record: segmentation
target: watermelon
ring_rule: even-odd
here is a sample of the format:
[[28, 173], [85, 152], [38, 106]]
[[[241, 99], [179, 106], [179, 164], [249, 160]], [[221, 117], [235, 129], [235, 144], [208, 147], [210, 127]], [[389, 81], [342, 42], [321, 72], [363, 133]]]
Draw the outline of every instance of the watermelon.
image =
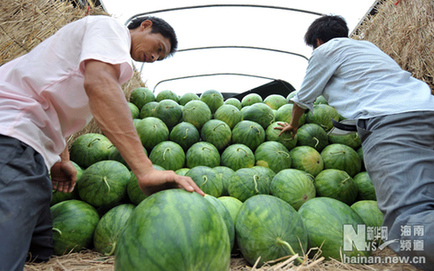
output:
[[110, 205], [121, 201], [126, 194], [126, 187], [130, 177], [130, 172], [126, 166], [119, 162], [111, 160], [97, 162], [86, 169], [85, 168], [77, 187], [80, 198], [93, 206], [98, 207]]
[[180, 97], [179, 102], [179, 104], [183, 106], [187, 103], [192, 100], [199, 100], [199, 96], [198, 95], [194, 93], [189, 92], [184, 94]]
[[[110, 149], [110, 154], [109, 152], [108, 160], [114, 160], [120, 162], [126, 166], [126, 167], [130, 169], [129, 166], [125, 160], [122, 156], [117, 148], [113, 145]], [[147, 151], [143, 146], [143, 149], [146, 155], [148, 155]]]
[[211, 111], [209, 107], [205, 102], [198, 100], [193, 100], [185, 104], [185, 105], [183, 109], [183, 121], [188, 122], [192, 124], [199, 130], [201, 129], [204, 124], [212, 118], [212, 116]]
[[181, 168], [177, 170], [175, 170], [175, 172], [176, 174], [181, 176], [185, 176], [186, 174], [190, 169], [191, 168]]
[[169, 135], [169, 139], [174, 142], [178, 143], [184, 150], [185, 151], [187, 151], [193, 144], [198, 142], [200, 138], [200, 134], [196, 127], [192, 124], [188, 122], [180, 122], [172, 129]]
[[279, 127], [280, 127], [279, 122], [275, 122], [271, 124], [270, 124], [265, 131], [266, 137], [266, 141], [275, 141], [280, 143], [284, 145], [288, 151], [292, 149], [297, 145], [297, 140], [298, 138], [297, 133], [293, 138], [293, 133], [291, 132], [286, 132], [280, 135], [281, 130], [277, 129], [274, 128]]
[[228, 210], [222, 202], [217, 199], [218, 198], [207, 194], [206, 194], [204, 198], [210, 202], [216, 209], [224, 221], [228, 231], [230, 242], [231, 251], [233, 247], [235, 239], [235, 229], [234, 222], [231, 215]]
[[283, 96], [279, 94], [270, 94], [265, 98], [263, 102], [267, 105], [272, 109], [276, 110], [280, 108], [282, 106], [287, 103], [286, 98]]
[[287, 95], [286, 99], [288, 103], [294, 103], [290, 100], [295, 97], [297, 93], [297, 91], [293, 91]]
[[362, 171], [366, 170], [364, 161], [363, 148], [361, 147], [359, 147], [356, 151], [358, 154], [360, 158], [361, 162], [361, 171]]
[[358, 189], [358, 194], [356, 199], [357, 201], [362, 200], [377, 200], [376, 195], [375, 188], [371, 180], [371, 179], [366, 171], [362, 171], [355, 175], [353, 179]]
[[313, 106], [313, 111], [308, 112], [307, 115], [306, 121], [309, 123], [313, 123], [317, 124], [322, 127], [325, 131], [329, 131], [332, 127], [333, 129], [333, 124], [332, 120], [339, 121], [339, 115], [335, 108], [329, 105], [325, 104], [319, 104]]
[[221, 196], [223, 189], [223, 185], [221, 180], [217, 172], [213, 168], [206, 166], [195, 166], [188, 171], [185, 176], [187, 176], [191, 178], [203, 192], [212, 196], [217, 197]]
[[297, 134], [298, 139], [297, 140], [297, 145], [300, 146], [309, 146], [314, 148], [318, 151], [321, 152], [328, 144], [328, 136], [326, 132], [323, 128], [317, 124], [313, 123], [307, 123], [300, 127], [299, 128]]
[[362, 218], [352, 209], [346, 204], [336, 199], [325, 197], [316, 197], [303, 204], [298, 211], [302, 219], [308, 233], [308, 249], [314, 249], [321, 248], [321, 254], [327, 261], [331, 258], [338, 260], [341, 260], [341, 252], [348, 256], [369, 256], [370, 252], [358, 251], [357, 249], [353, 249], [353, 251], [343, 251], [343, 225], [351, 225], [356, 229], [358, 224], [364, 224]]
[[356, 202], [350, 206], [363, 220], [365, 225], [369, 227], [381, 227], [383, 223], [383, 215], [379, 208], [378, 209], [377, 201], [371, 200], [362, 200]]
[[174, 171], [181, 168], [185, 166], [185, 153], [182, 147], [178, 144], [172, 141], [163, 141], [158, 144], [154, 147], [150, 153], [149, 158], [153, 163], [161, 166], [167, 170], [172, 170]]
[[221, 195], [224, 196], [228, 196], [228, 190], [229, 182], [231, 177], [234, 172], [234, 170], [228, 167], [224, 166], [217, 166], [213, 168], [216, 172], [221, 180], [223, 188], [222, 191]]
[[255, 156], [252, 150], [247, 146], [243, 144], [232, 144], [225, 149], [221, 155], [221, 165], [231, 168], [235, 171], [241, 168], [249, 168], [255, 166]]
[[272, 180], [270, 187], [271, 194], [283, 200], [291, 205], [295, 210], [299, 210], [302, 205], [316, 196], [316, 189], [313, 180], [312, 176], [303, 171], [296, 169], [285, 169], [276, 174]]
[[317, 196], [322, 197], [328, 197], [336, 199], [350, 205], [355, 202], [358, 192], [357, 186], [354, 181], [350, 175], [344, 171], [336, 169], [325, 169], [317, 175], [314, 182], [317, 194]]
[[84, 201], [73, 199], [60, 202], [50, 207], [53, 229], [53, 254], [58, 256], [72, 252], [76, 252], [91, 247], [95, 229], [100, 219], [98, 213], [94, 207]]
[[257, 123], [261, 125], [263, 129], [265, 129], [271, 124], [274, 122], [275, 118], [273, 111], [270, 107], [263, 103], [255, 103], [247, 108], [246, 110], [242, 111], [242, 116], [243, 120], [249, 120]]
[[259, 94], [255, 93], [251, 93], [249, 94], [248, 94], [242, 98], [241, 103], [242, 107], [244, 107], [252, 105], [256, 103], [262, 103], [263, 101], [263, 99]]
[[140, 110], [139, 118], [142, 119], [149, 117], [156, 117], [156, 112], [155, 114], [156, 109], [159, 104], [158, 102], [154, 101], [152, 102], [150, 102], [144, 105]]
[[169, 136], [169, 130], [166, 124], [161, 120], [155, 117], [148, 117], [139, 121], [136, 127], [138, 135], [143, 145], [149, 153], [158, 143], [168, 140]]
[[328, 102], [323, 95], [319, 95], [321, 96], [318, 96], [314, 102], [314, 105], [323, 104], [329, 105], [328, 104]]
[[254, 169], [255, 169], [261, 178], [263, 178], [269, 187], [271, 184], [271, 182], [274, 177], [276, 174], [274, 171], [267, 167], [259, 166], [255, 166], [251, 168]]
[[244, 120], [235, 125], [235, 126], [232, 130], [232, 144], [243, 144], [249, 147], [253, 151], [255, 151], [257, 147], [265, 141], [265, 131], [262, 126], [255, 122], [247, 120]]
[[133, 211], [136, 205], [130, 204], [121, 204], [111, 209], [101, 217], [95, 229], [93, 241], [95, 251], [96, 251], [107, 256], [113, 255], [120, 235], [126, 223]]
[[315, 148], [308, 146], [297, 146], [289, 152], [291, 159], [292, 163], [292, 167], [296, 169], [302, 170], [314, 176], [321, 172], [324, 168], [324, 164], [321, 155]]
[[266, 262], [279, 259], [285, 256], [297, 254], [301, 255], [305, 254], [308, 242], [308, 238], [306, 229], [300, 216], [295, 209], [286, 202], [274, 196], [268, 195], [256, 195], [246, 200], [238, 212], [236, 223], [235, 223], [237, 243], [242, 254], [249, 263], [256, 266], [261, 266]]
[[269, 184], [269, 180], [264, 175], [259, 173], [256, 169], [252, 168], [242, 168], [235, 171], [230, 180], [228, 190], [229, 195], [238, 199], [243, 202], [249, 198], [255, 195], [262, 194], [270, 194]]
[[130, 217], [120, 237], [115, 253], [115, 270], [132, 271], [145, 270], [149, 271], [160, 270], [168, 271], [189, 270], [229, 270], [230, 262], [230, 240], [226, 225], [216, 209], [208, 200], [196, 193], [192, 193], [179, 189], [169, 189], [153, 194], [138, 205]]
[[156, 101], [159, 102], [163, 100], [168, 99], [175, 101], [177, 103], [179, 103], [179, 96], [174, 92], [170, 90], [164, 90], [160, 92], [156, 95]]
[[217, 109], [214, 115], [214, 119], [220, 120], [225, 122], [231, 129], [238, 123], [242, 120], [242, 114], [240, 110], [236, 107], [232, 105], [228, 104], [223, 105]]
[[138, 118], [139, 117], [140, 109], [134, 104], [130, 102], [127, 102], [129, 108], [131, 113], [132, 119]]
[[218, 108], [224, 104], [224, 98], [222, 94], [219, 91], [211, 89], [212, 90], [207, 90], [203, 92], [200, 96], [200, 100], [207, 104], [210, 109], [212, 114], [214, 114]]
[[219, 152], [221, 152], [229, 145], [231, 141], [232, 133], [231, 128], [224, 122], [220, 120], [215, 119], [211, 119], [203, 125], [200, 133], [202, 141], [208, 142], [212, 144], [216, 147]]
[[[275, 121], [278, 122], [285, 122], [290, 123], [291, 121], [293, 108], [293, 104], [284, 104], [286, 105], [282, 105], [279, 109], [278, 108], [275, 114]], [[299, 120], [299, 127], [301, 127], [306, 121], [306, 114], [302, 114]]]
[[171, 129], [177, 124], [178, 124], [182, 116], [182, 110], [179, 104], [176, 102], [170, 99], [164, 99], [159, 102], [155, 109], [155, 114], [154, 116], [162, 120], [170, 130]]
[[[67, 192], [65, 193], [60, 191], [54, 190], [52, 192], [52, 198], [50, 203], [50, 207], [51, 206], [62, 201], [74, 199], [79, 199], [78, 191], [76, 185], [74, 189], [72, 192]], [[72, 161], [71, 162], [77, 171], [77, 181], [75, 182], [79, 182], [80, 179], [83, 172], [83, 169], [76, 163]]]
[[220, 154], [217, 148], [212, 144], [208, 142], [201, 141], [194, 144], [187, 150], [186, 155], [186, 167], [191, 168], [198, 166], [202, 166], [215, 167], [220, 165]]
[[267, 141], [258, 146], [258, 147], [255, 151], [255, 155], [256, 165], [266, 167], [271, 169], [276, 173], [280, 171], [291, 167], [291, 157], [289, 152], [284, 145], [278, 142], [274, 141]]
[[350, 147], [346, 145], [335, 143], [336, 144], [331, 144], [324, 148], [321, 152], [321, 156], [323, 160], [325, 169], [337, 169], [345, 171], [352, 177], [361, 171], [361, 161], [359, 156], [355, 150]]
[[[143, 193], [138, 183], [137, 177], [136, 177], [134, 173], [131, 172], [131, 176], [127, 184], [127, 194], [128, 198], [133, 204], [137, 205], [146, 198], [147, 198], [147, 195]], [[158, 165], [153, 165], [154, 168], [158, 170], [164, 171], [165, 169], [162, 167]]]
[[111, 149], [113, 145], [107, 137], [101, 134], [95, 133], [88, 133], [79, 136], [72, 144], [70, 150], [70, 159], [76, 163], [82, 168], [85, 169], [98, 161], [107, 160]]
[[358, 135], [358, 133], [349, 133], [351, 134], [342, 135], [338, 135], [328, 134], [329, 145], [330, 144], [332, 144], [337, 143], [346, 145], [356, 150], [361, 147], [361, 140]]
[[231, 105], [232, 105], [239, 109], [240, 111], [242, 107], [241, 101], [239, 99], [232, 97], [233, 98], [229, 98], [225, 100], [224, 104]]
[[229, 212], [234, 223], [234, 225], [239, 211], [239, 210], [243, 204], [244, 203], [234, 197], [228, 196], [222, 196], [217, 198], [227, 209]]
[[140, 87], [133, 90], [130, 95], [130, 99], [129, 101], [135, 105], [140, 109], [146, 104], [150, 102], [154, 102], [156, 98], [155, 97], [154, 93], [149, 89], [144, 87]]

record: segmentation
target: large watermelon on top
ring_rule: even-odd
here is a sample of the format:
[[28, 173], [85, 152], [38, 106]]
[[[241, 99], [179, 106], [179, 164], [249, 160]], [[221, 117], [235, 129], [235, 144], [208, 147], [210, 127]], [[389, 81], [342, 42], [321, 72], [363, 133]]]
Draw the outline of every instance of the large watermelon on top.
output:
[[236, 236], [238, 245], [243, 256], [252, 265], [258, 262], [258, 266], [262, 266], [266, 261], [276, 260], [285, 256], [297, 254], [304, 255], [306, 251], [308, 239], [307, 232], [300, 216], [294, 208], [284, 201], [276, 197], [269, 195], [257, 195], [246, 200], [238, 212], [236, 222]]
[[270, 107], [272, 109], [276, 110], [287, 103], [286, 98], [283, 96], [279, 94], [270, 94], [264, 99], [264, 103]]
[[190, 92], [184, 94], [180, 97], [179, 102], [179, 104], [183, 106], [187, 103], [192, 100], [199, 100], [199, 96], [197, 94]]
[[225, 122], [231, 129], [239, 122], [242, 120], [242, 114], [240, 110], [236, 107], [234, 105], [228, 104], [224, 104], [216, 110], [215, 115], [214, 113], [214, 118]]
[[256, 103], [262, 103], [263, 101], [263, 99], [259, 94], [255, 93], [251, 93], [249, 94], [248, 94], [242, 98], [241, 103], [242, 107], [244, 107], [252, 105]]
[[164, 90], [160, 92], [156, 95], [156, 101], [159, 102], [166, 99], [170, 99], [176, 102], [177, 104], [179, 101], [179, 97], [174, 91], [170, 90]]
[[156, 107], [155, 110], [154, 116], [162, 120], [166, 125], [169, 129], [169, 130], [177, 124], [178, 124], [182, 116], [182, 110], [180, 105], [176, 102], [170, 99], [167, 99], [160, 101]]
[[153, 194], [138, 205], [130, 217], [119, 239], [115, 254], [115, 270], [130, 271], [138, 271], [142, 270], [154, 271], [203, 270], [228, 271], [230, 263], [230, 241], [227, 227], [216, 209], [208, 200], [196, 193], [192, 193], [179, 189], [170, 189]]
[[130, 102], [134, 104], [140, 109], [146, 104], [150, 102], [154, 102], [156, 99], [154, 93], [149, 89], [144, 87], [140, 87], [133, 90], [130, 95]]
[[200, 100], [193, 100], [189, 102], [183, 107], [183, 121], [188, 122], [192, 124], [200, 131], [200, 130], [204, 124], [212, 118], [212, 114], [210, 109], [208, 105], [204, 102]]
[[210, 89], [212, 90], [207, 90], [203, 92], [200, 96], [200, 100], [206, 103], [210, 109], [212, 114], [214, 114], [218, 108], [224, 104], [224, 100], [223, 96], [219, 91]]

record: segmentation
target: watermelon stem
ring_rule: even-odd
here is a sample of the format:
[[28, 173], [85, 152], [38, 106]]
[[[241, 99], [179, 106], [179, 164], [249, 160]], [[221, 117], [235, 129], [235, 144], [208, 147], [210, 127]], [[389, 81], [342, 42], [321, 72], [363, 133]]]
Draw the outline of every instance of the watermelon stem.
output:
[[223, 126], [227, 123], [221, 123], [219, 124], [213, 128], [214, 133], [215, 131], [219, 126], [223, 125]]
[[109, 194], [110, 192], [110, 186], [108, 182], [106, 177], [104, 177], [103, 179], [103, 183], [104, 182], [108, 189], [107, 193], [105, 194]]
[[288, 153], [284, 151], [277, 151], [278, 154], [281, 154], [282, 153], [286, 155], [288, 159], [290, 157], [289, 153]]
[[62, 233], [60, 229], [56, 228], [53, 227], [52, 230], [59, 233], [61, 236], [62, 234]]
[[257, 130], [259, 136], [261, 133], [261, 131], [256, 127], [252, 125], [252, 126], [249, 127], [252, 128], [253, 128]]
[[256, 175], [254, 175], [253, 178], [255, 192], [259, 194], [259, 192], [257, 184], [257, 179], [260, 178]]
[[101, 138], [97, 138], [93, 139], [93, 140], [89, 142], [88, 147], [91, 147], [95, 141], [99, 141], [100, 139]]
[[338, 151], [336, 152], [331, 152], [329, 153], [334, 155], [335, 154], [344, 154], [347, 152], [343, 151]]
[[[296, 254], [292, 247], [289, 243], [279, 238], [277, 238], [276, 242], [278, 245], [282, 245], [287, 248], [288, 248], [288, 249], [292, 255], [296, 255], [297, 253]], [[301, 257], [298, 257], [296, 258], [299, 263], [302, 263], [303, 261]]]
[[106, 256], [110, 256], [113, 255], [114, 252], [116, 247], [116, 242], [115, 240], [112, 244], [112, 246], [111, 250], [107, 253], [103, 254]]
[[313, 137], [313, 138], [316, 142], [315, 146], [313, 147], [316, 148], [320, 142], [316, 137]]
[[166, 152], [170, 150], [170, 148], [166, 148], [163, 153], [163, 161], [165, 161], [165, 158]]
[[188, 135], [189, 128], [188, 128], [184, 131], [186, 132], [184, 137], [182, 138], [185, 139], [186, 139]]

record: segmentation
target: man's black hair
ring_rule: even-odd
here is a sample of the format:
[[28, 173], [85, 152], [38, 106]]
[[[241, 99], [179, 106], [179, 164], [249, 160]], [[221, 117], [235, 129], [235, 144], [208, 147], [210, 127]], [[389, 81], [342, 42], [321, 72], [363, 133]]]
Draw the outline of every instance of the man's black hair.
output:
[[327, 15], [319, 18], [314, 21], [309, 27], [304, 37], [304, 40], [307, 45], [316, 48], [317, 46], [317, 39], [318, 39], [325, 43], [334, 38], [343, 37], [348, 37], [349, 30], [345, 20], [341, 16], [331, 15]]
[[160, 18], [152, 16], [145, 16], [143, 17], [139, 17], [132, 20], [128, 25], [128, 29], [135, 29], [140, 26], [142, 22], [146, 20], [150, 20], [152, 23], [152, 28], [151, 33], [159, 33], [164, 37], [169, 39], [170, 41], [171, 47], [170, 54], [172, 54], [176, 51], [178, 44], [177, 38], [174, 30], [171, 25], [170, 25], [164, 20]]

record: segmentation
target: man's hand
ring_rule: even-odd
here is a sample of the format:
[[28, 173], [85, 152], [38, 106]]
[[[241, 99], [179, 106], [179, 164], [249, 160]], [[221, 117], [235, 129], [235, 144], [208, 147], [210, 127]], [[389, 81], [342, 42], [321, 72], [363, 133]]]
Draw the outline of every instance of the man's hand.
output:
[[51, 178], [53, 189], [64, 193], [68, 192], [72, 192], [75, 186], [77, 178], [77, 170], [70, 161], [62, 161], [56, 163], [52, 166], [50, 174], [51, 174]]
[[204, 192], [200, 189], [190, 177], [177, 175], [174, 171], [168, 170], [164, 171], [153, 169], [146, 174], [141, 176], [136, 176], [138, 180], [139, 186], [144, 193], [148, 196], [159, 191], [167, 189], [176, 188], [180, 188], [185, 190], [189, 192], [196, 192], [204, 197]]
[[278, 122], [278, 125], [280, 125], [273, 128], [281, 131], [278, 136], [279, 136], [285, 132], [292, 132], [292, 137], [295, 138], [295, 136], [298, 130], [298, 126], [296, 127], [291, 126], [291, 125], [286, 122]]

